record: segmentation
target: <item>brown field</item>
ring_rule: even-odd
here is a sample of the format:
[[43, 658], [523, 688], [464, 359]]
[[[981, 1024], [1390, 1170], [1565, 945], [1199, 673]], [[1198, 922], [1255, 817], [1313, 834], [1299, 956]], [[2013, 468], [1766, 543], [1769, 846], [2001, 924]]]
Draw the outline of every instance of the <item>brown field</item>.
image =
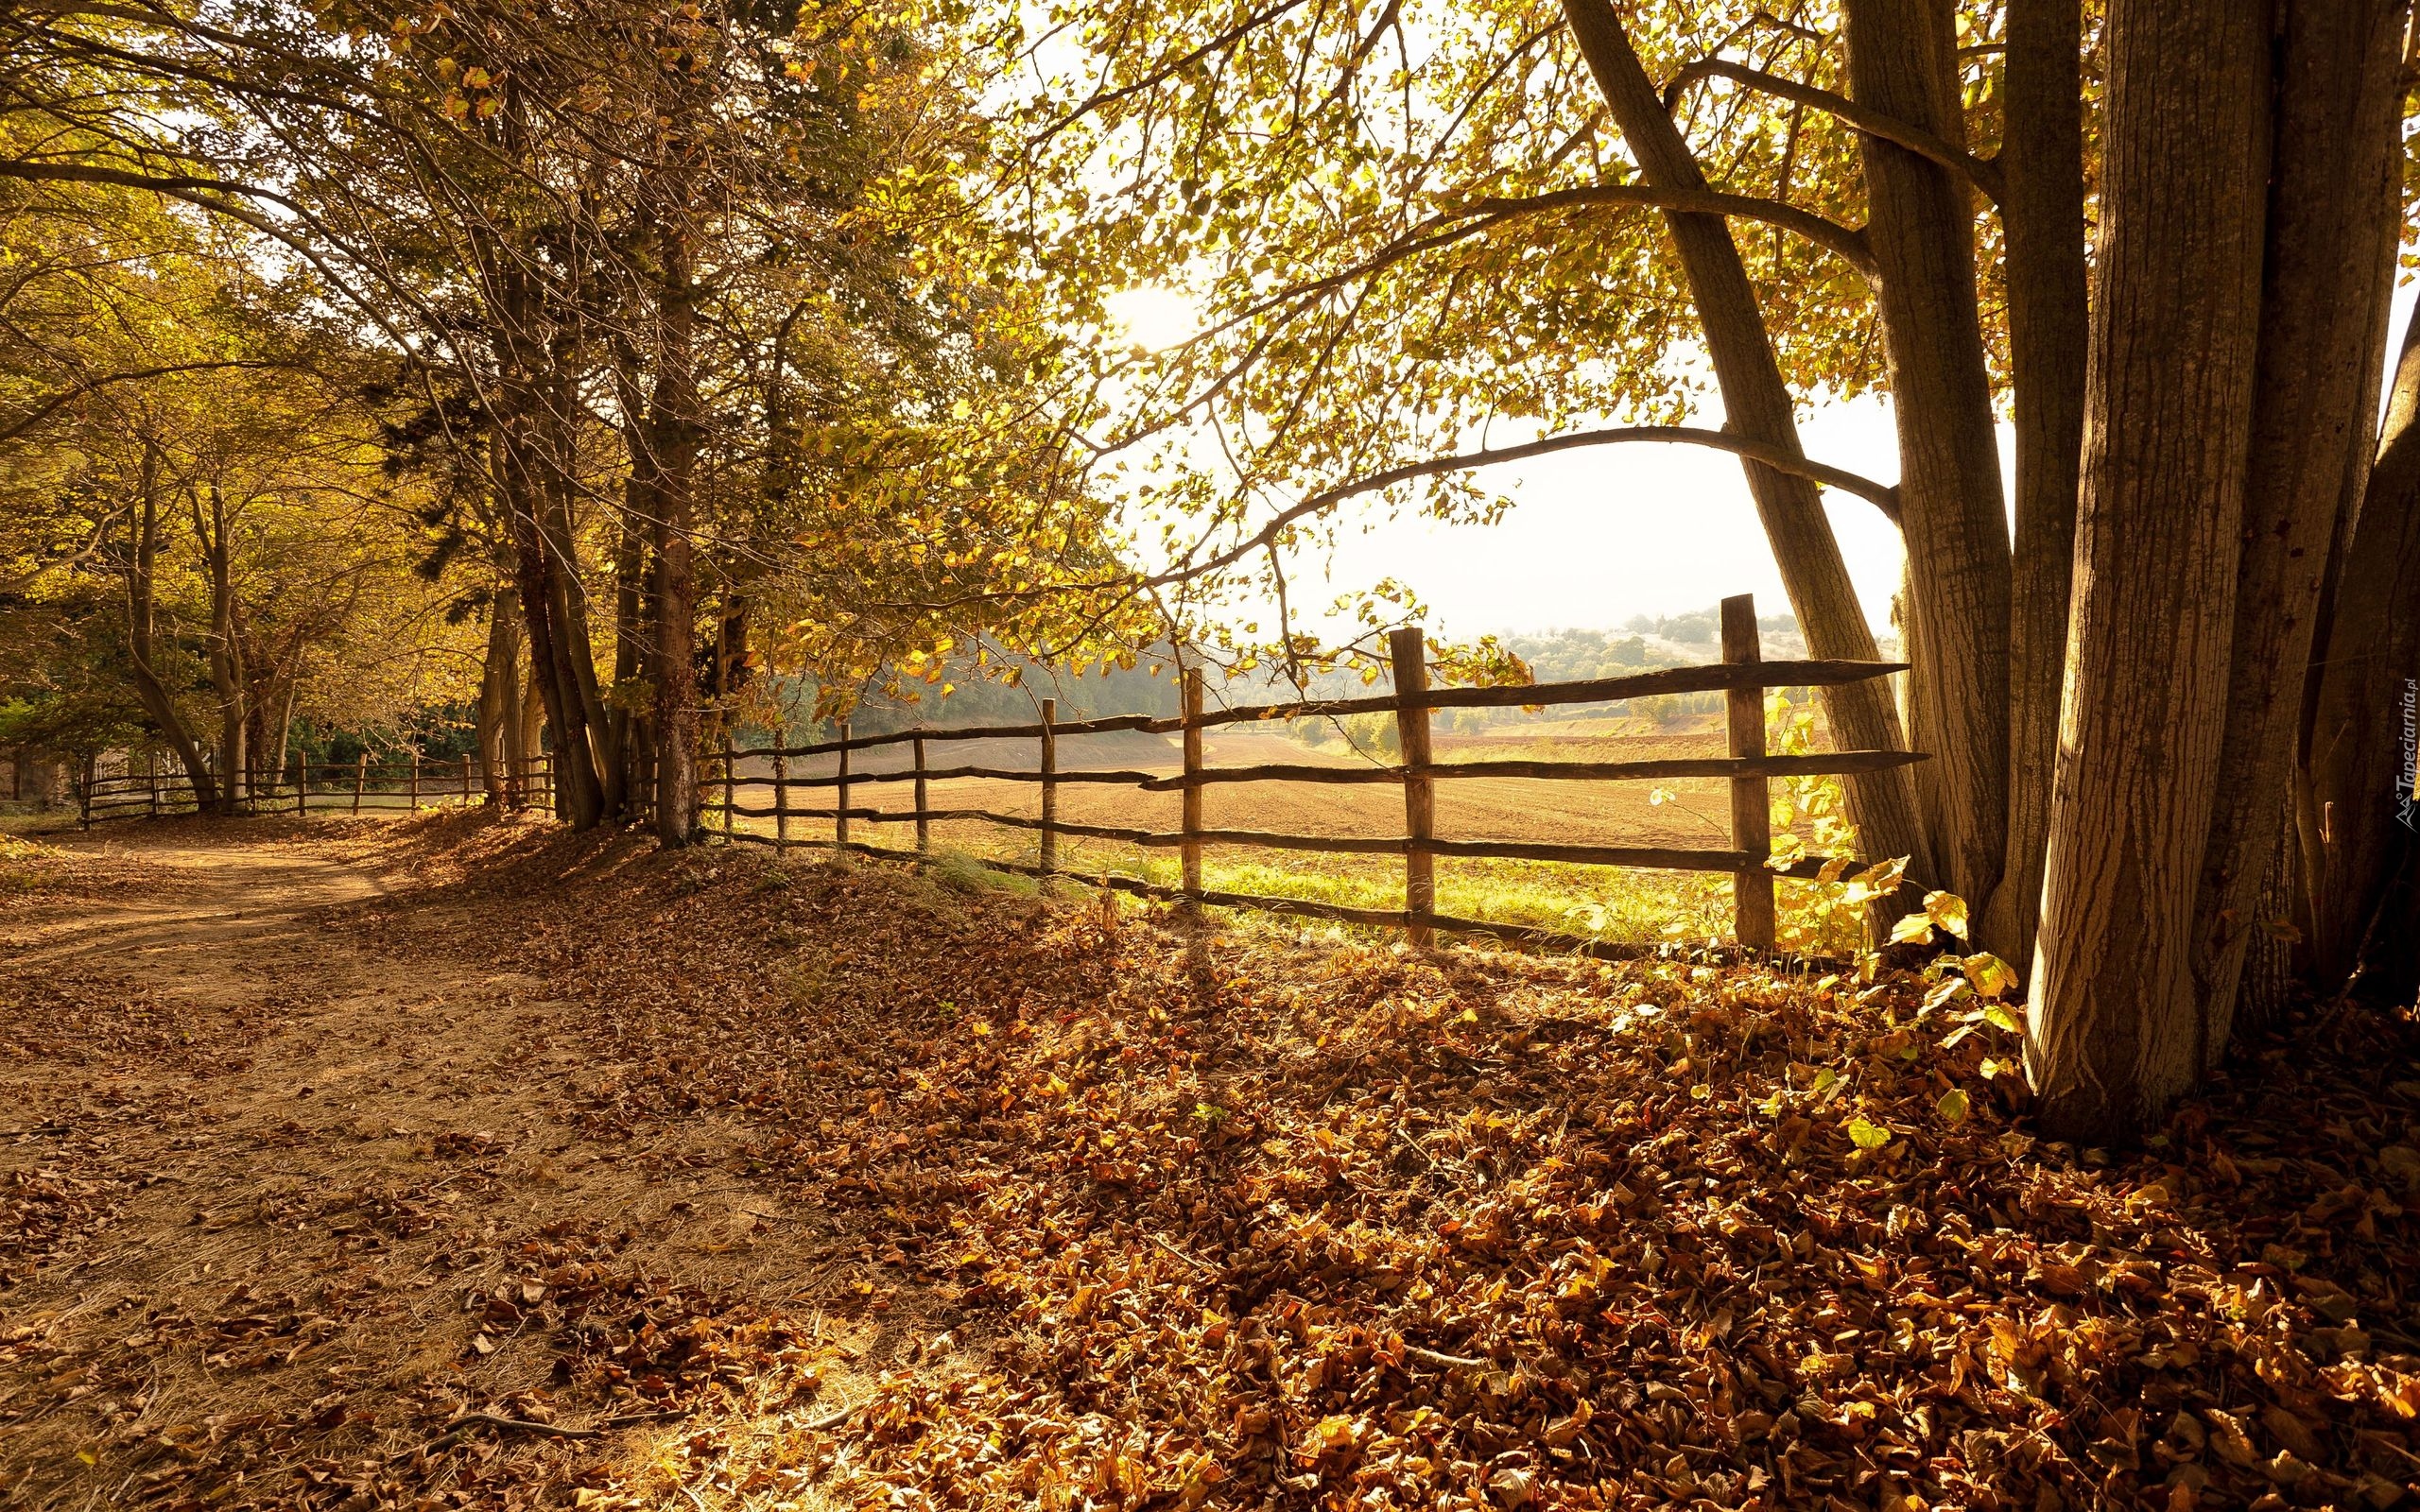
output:
[[[1729, 844], [1727, 792], [1719, 779], [1583, 782], [1495, 777], [1437, 782], [1436, 833], [1442, 838], [1722, 849]], [[1630, 871], [1551, 863], [1442, 858], [1437, 865], [1442, 912], [1635, 939], [1724, 932], [1728, 879], [1702, 873]], [[1203, 795], [1207, 828], [1380, 838], [1404, 833], [1403, 796], [1397, 786], [1268, 782], [1210, 786]], [[1205, 855], [1206, 882], [1214, 888], [1379, 907], [1400, 906], [1402, 863], [1396, 859], [1214, 845]], [[1443, 762], [1515, 757], [1597, 761], [1721, 756], [1724, 737], [1707, 722], [1675, 731], [1605, 732], [1615, 720], [1558, 721], [1481, 734], [1440, 734], [1435, 748]], [[1175, 831], [1182, 825], [1180, 794], [1070, 782], [1059, 788], [1059, 816], [1064, 822]], [[1223, 728], [1205, 732], [1205, 760], [1212, 768], [1279, 763], [1346, 766], [1364, 761], [1338, 743], [1315, 747], [1274, 729]], [[1161, 776], [1182, 770], [1181, 751], [1172, 737], [1130, 732], [1062, 739], [1060, 770], [1139, 770]], [[1174, 850], [1063, 835], [1059, 865], [1070, 874], [1120, 873], [1164, 883], [1175, 880]], [[1039, 784], [988, 778], [931, 782], [931, 806], [1039, 816]], [[936, 847], [994, 859], [1031, 861], [1039, 850], [1036, 832], [957, 819], [932, 825]], [[928, 765], [1038, 770], [1038, 744], [1028, 740], [929, 742]], [[912, 786], [904, 781], [853, 782], [849, 805], [903, 814], [913, 811]], [[742, 761], [735, 798], [743, 807], [772, 807], [769, 761]], [[913, 823], [854, 820], [851, 839], [899, 850], [914, 847]], [[909, 769], [906, 745], [852, 753], [853, 775], [881, 776]], [[835, 834], [830, 818], [791, 818], [792, 841], [829, 841]], [[832, 807], [833, 788], [792, 788], [793, 807]], [[792, 776], [832, 776], [836, 762], [827, 756], [792, 763]], [[743, 817], [739, 826], [769, 836], [773, 820]], [[1600, 910], [1580, 921], [1574, 910]]]

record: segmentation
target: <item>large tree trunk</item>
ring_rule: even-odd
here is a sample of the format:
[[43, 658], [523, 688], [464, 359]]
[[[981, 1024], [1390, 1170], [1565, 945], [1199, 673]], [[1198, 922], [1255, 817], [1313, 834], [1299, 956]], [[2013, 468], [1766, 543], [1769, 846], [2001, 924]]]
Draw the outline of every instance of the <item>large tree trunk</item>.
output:
[[[1913, 769], [1933, 869], [1921, 880], [1962, 895], [1975, 911], [1987, 910], [2001, 879], [2008, 831], [2010, 548], [1992, 398], [1977, 301], [1970, 189], [1951, 169], [1893, 144], [1866, 134], [1860, 141], [1902, 473], [1899, 491], [1909, 568], [1904, 613], [1909, 632], [1908, 740], [1933, 758]], [[1945, 0], [1852, 0], [1846, 9], [1853, 90], [1858, 102], [1957, 145], [1964, 134], [1955, 62], [1954, 7]]]
[[654, 829], [666, 847], [688, 844], [696, 828], [699, 801], [697, 749], [699, 734], [693, 541], [695, 466], [699, 443], [699, 398], [695, 381], [696, 301], [691, 165], [684, 160], [691, 148], [684, 134], [675, 132], [663, 145], [666, 162], [657, 166], [655, 226], [663, 250], [658, 294], [655, 382], [648, 417], [648, 449], [653, 464], [656, 650], [653, 721], [656, 736]]
[[2059, 1138], [2120, 1138], [2153, 1120], [2197, 1074], [2200, 1040], [2190, 960], [2192, 911], [2222, 735], [2259, 312], [2269, 37], [2264, 16], [2234, 0], [2114, 0], [2108, 21], [2110, 75], [2074, 607], [2039, 943], [2031, 979], [2028, 1058], [2044, 1128]]
[[2009, 665], [2008, 820], [2002, 881], [1981, 915], [1978, 938], [2028, 972], [2039, 912], [2069, 610], [2089, 338], [2081, 64], [2082, 0], [2010, 0], [2006, 27], [2003, 228], [2014, 437], [2014, 511]]
[[2278, 57], [2255, 410], [2240, 535], [2227, 719], [2214, 789], [2215, 806], [2200, 877], [2194, 959], [2204, 1067], [2214, 1067], [2227, 1043], [2246, 947], [2258, 924], [2263, 883], [2279, 848], [2302, 715], [2315, 618], [2330, 560], [2368, 478], [2399, 222], [2402, 5], [2395, 0], [2299, 0], [2288, 9]]
[[[1765, 321], [1727, 223], [1715, 215], [1673, 213], [1666, 216], [1690, 286], [1724, 403], [1727, 426], [1741, 435], [1794, 455], [1800, 451], [1789, 391], [1781, 375]], [[1816, 657], [1874, 660], [1878, 651], [1814, 484], [1754, 462], [1743, 462], [1744, 474], [1810, 651]], [[1564, 0], [1567, 23], [1647, 182], [1660, 188], [1703, 188], [1705, 179], [1640, 63], [1609, 0]], [[1910, 778], [1902, 769], [1848, 780], [1850, 814], [1868, 856], [1908, 855], [1918, 878], [1939, 876], [1919, 823]], [[1877, 679], [1824, 690], [1824, 710], [1835, 739], [1844, 747], [1896, 749], [1906, 745], [1888, 688]]]
[[199, 490], [194, 491], [191, 504], [211, 598], [211, 626], [208, 668], [219, 707], [218, 775], [217, 808], [222, 814], [234, 815], [250, 793], [246, 784], [247, 682], [236, 624], [230, 523], [221, 492], [216, 484], [211, 487], [209, 517], [205, 519]]
[[[491, 230], [474, 227], [473, 237], [493, 314], [500, 402], [496, 407], [492, 462], [495, 498], [505, 517], [514, 556], [514, 575], [546, 723], [552, 733], [551, 770], [556, 813], [577, 829], [594, 828], [610, 816], [615, 783], [602, 755], [610, 755], [587, 622], [574, 519], [570, 371], [578, 349], [558, 292], [544, 287], [527, 249], [507, 249]], [[498, 131], [503, 152], [516, 160], [527, 154], [524, 105], [517, 83], [508, 80]]]
[[[536, 763], [547, 756], [543, 697], [540, 689], [540, 672], [532, 660], [527, 666], [525, 682], [519, 703], [520, 720], [517, 764], [514, 769], [519, 801], [526, 801], [536, 779]], [[547, 787], [551, 805], [557, 787], [549, 762]]]
[[519, 805], [525, 754], [521, 748], [521, 663], [523, 629], [517, 589], [500, 582], [491, 609], [489, 641], [483, 665], [476, 717], [476, 735], [486, 799], [493, 808]]
[[579, 345], [568, 330], [559, 330], [546, 353], [546, 366], [540, 385], [542, 452], [545, 466], [540, 479], [541, 529], [557, 569], [550, 580], [550, 618], [558, 628], [555, 649], [563, 662], [559, 673], [576, 708], [589, 782], [594, 782], [598, 821], [618, 818], [623, 805], [618, 754], [596, 670], [595, 646], [587, 610], [588, 593], [579, 576], [576, 468], [575, 372]]
[[145, 447], [127, 568], [130, 662], [138, 699], [182, 765], [199, 809], [209, 810], [217, 804], [217, 788], [198, 742], [158, 672], [157, 622], [154, 591], [159, 534], [159, 461], [155, 450]]
[[2415, 839], [2414, 782], [2420, 771], [2413, 732], [2420, 716], [2420, 318], [2406, 333], [2390, 395], [2377, 458], [2329, 591], [2305, 716], [2305, 780], [2297, 786], [2295, 821], [2307, 899], [2306, 941], [2313, 982], [2330, 992], [2354, 980], [2365, 995], [2410, 1004], [2420, 982], [2420, 839]]
[[611, 700], [611, 715], [621, 758], [624, 789], [634, 804], [653, 805], [652, 722], [629, 693], [645, 683], [651, 690], [653, 609], [649, 588], [648, 540], [653, 514], [653, 462], [647, 432], [647, 402], [634, 352], [617, 350], [614, 366], [615, 387], [628, 469], [614, 559], [615, 599], [614, 699]]
[[581, 701], [565, 667], [567, 660], [556, 613], [560, 568], [541, 529], [536, 490], [513, 446], [499, 444], [496, 491], [505, 507], [514, 552], [515, 579], [531, 657], [532, 676], [553, 740], [549, 756], [556, 815], [577, 829], [594, 828], [603, 818], [602, 789], [590, 757]]

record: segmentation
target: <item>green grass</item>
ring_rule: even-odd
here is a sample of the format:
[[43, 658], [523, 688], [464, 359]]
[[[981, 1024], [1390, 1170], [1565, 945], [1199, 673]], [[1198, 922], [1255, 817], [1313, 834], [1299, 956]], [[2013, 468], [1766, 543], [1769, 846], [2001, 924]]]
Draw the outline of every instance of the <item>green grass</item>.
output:
[[[1533, 927], [1629, 945], [1694, 944], [1731, 936], [1731, 884], [1726, 876], [1514, 860], [1440, 858], [1437, 868], [1437, 910], [1448, 916]], [[1203, 885], [1210, 890], [1389, 911], [1403, 907], [1403, 865], [1398, 857], [1212, 848], [1204, 857]], [[975, 858], [1034, 864], [1040, 852], [1036, 834], [957, 824], [946, 838], [936, 835], [935, 876], [945, 885], [966, 892], [979, 885], [1032, 892], [1033, 879], [983, 869]], [[1072, 883], [1107, 872], [1173, 888], [1181, 882], [1181, 863], [1174, 851], [1064, 837], [1059, 864]], [[1824, 954], [1847, 954], [1858, 942], [1845, 926], [1809, 912], [1817, 888], [1784, 879], [1777, 889], [1784, 939]], [[865, 826], [854, 837], [898, 850], [912, 847], [912, 831], [903, 826]], [[743, 820], [743, 827], [769, 834], [771, 821]], [[707, 829], [720, 829], [720, 813], [709, 804]]]

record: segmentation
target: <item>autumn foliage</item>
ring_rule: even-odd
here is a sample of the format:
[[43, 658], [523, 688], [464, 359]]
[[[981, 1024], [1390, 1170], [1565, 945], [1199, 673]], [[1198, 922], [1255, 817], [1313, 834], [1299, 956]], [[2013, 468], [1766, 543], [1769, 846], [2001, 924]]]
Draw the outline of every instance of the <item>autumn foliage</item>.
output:
[[[442, 1254], [456, 1362], [412, 1385], [331, 1398], [295, 1360], [374, 1295], [331, 1282], [72, 1349], [43, 1328], [13, 1342], [13, 1377], [138, 1378], [147, 1361], [213, 1360], [263, 1404], [189, 1443], [149, 1426], [105, 1439], [112, 1463], [144, 1467], [168, 1504], [330, 1505], [349, 1487], [383, 1505], [649, 1504], [684, 1485], [717, 1505], [1140, 1506], [1978, 1506], [2393, 1504], [2412, 1474], [2420, 1354], [2409, 1292], [2420, 1093], [2411, 1025], [2348, 1010], [2321, 1014], [2127, 1158], [2034, 1142], [2004, 1029], [1922, 1007], [1932, 984], [1894, 973], [1873, 987], [1675, 959], [1610, 966], [1266, 934], [1172, 936], [1149, 919], [942, 885], [884, 865], [773, 867], [731, 853], [676, 859], [471, 817], [346, 844], [423, 885], [330, 917], [327, 940], [406, 963], [516, 959], [562, 1004], [545, 1051], [566, 1068], [518, 1091], [579, 1131], [575, 1148], [752, 1196], [752, 1230], [694, 1247], [716, 1251], [813, 1235], [811, 1256], [758, 1285], [650, 1274], [625, 1221], [511, 1218], [512, 1141], [465, 1132], [437, 1155], [460, 1176], [220, 1218]], [[69, 1164], [18, 1181], [10, 1215], [36, 1251], [65, 1206], [127, 1200]], [[73, 1023], [23, 999], [10, 1035], [19, 1053], [58, 1055]], [[481, 1361], [536, 1340], [552, 1374], [511, 1389]], [[596, 1430], [603, 1443], [485, 1426], [466, 1413]], [[300, 1463], [299, 1480], [231, 1480], [268, 1451]], [[455, 1183], [506, 1204], [455, 1216]]]

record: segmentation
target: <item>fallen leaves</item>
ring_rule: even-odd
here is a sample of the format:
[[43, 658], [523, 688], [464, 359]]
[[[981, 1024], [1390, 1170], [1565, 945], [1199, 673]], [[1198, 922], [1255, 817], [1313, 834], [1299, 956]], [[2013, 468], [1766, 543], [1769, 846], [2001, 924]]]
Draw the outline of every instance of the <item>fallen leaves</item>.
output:
[[[578, 1120], [596, 1147], [631, 1150], [672, 1129], [727, 1129], [720, 1177], [777, 1185], [783, 1212], [835, 1214], [838, 1267], [784, 1308], [628, 1264], [609, 1218], [496, 1243], [466, 1304], [500, 1362], [532, 1349], [552, 1376], [527, 1402], [427, 1400], [428, 1432], [464, 1412], [588, 1426], [635, 1412], [683, 1412], [704, 1437], [679, 1464], [734, 1503], [819, 1494], [861, 1507], [1803, 1507], [2393, 1505], [2420, 1469], [2420, 1349], [2408, 1280], [2420, 1269], [2408, 1206], [2420, 1180], [2420, 1090], [2378, 1091], [2378, 1066], [2410, 1067], [2419, 1040], [2410, 1023], [2339, 1010], [2247, 1052], [2235, 1079], [2133, 1158], [2038, 1145], [2024, 1132], [2004, 965], [1956, 956], [1963, 1013], [1941, 1012], [1921, 975], [1843, 986], [1671, 960], [1617, 966], [1460, 952], [1430, 959], [1333, 937], [1185, 938], [1006, 895], [948, 893], [887, 866], [794, 867], [775, 888], [754, 856], [682, 858], [464, 824], [414, 835], [439, 883], [355, 912], [332, 926], [406, 957], [458, 954], [523, 970], [580, 1008]], [[539, 1458], [476, 1460], [477, 1434], [366, 1478], [328, 1456], [306, 1496], [397, 1501], [441, 1484], [466, 1504], [501, 1504], [522, 1490], [592, 1506], [662, 1504], [640, 1472]], [[845, 1419], [785, 1418], [768, 1383], [811, 1395], [823, 1378], [817, 1317], [856, 1318], [897, 1340]], [[434, 1193], [398, 1188], [346, 1196], [362, 1243], [423, 1242], [447, 1228]], [[228, 1429], [233, 1440], [359, 1432], [314, 1418]], [[691, 1263], [709, 1277], [748, 1235], [700, 1230]], [[444, 1151], [466, 1173], [502, 1165], [502, 1141]], [[282, 1321], [304, 1306], [254, 1299], [226, 1317]]]

